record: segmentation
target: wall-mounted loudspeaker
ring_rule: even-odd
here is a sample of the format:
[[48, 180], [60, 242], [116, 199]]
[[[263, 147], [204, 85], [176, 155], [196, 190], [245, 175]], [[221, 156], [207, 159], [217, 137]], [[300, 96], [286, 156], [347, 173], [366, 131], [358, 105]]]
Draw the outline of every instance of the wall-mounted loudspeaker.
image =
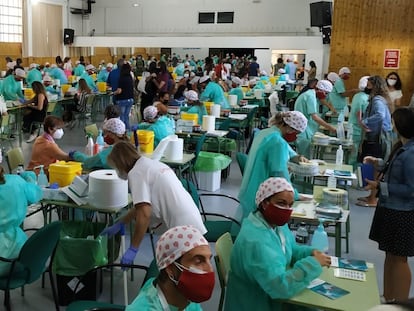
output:
[[331, 27], [329, 26], [325, 27], [322, 27], [322, 38], [323, 44], [330, 44], [331, 34]]
[[65, 45], [68, 45], [73, 43], [74, 41], [74, 29], [70, 29], [66, 28], [64, 30], [64, 34], [63, 41]]
[[319, 2], [311, 3], [310, 6], [311, 22], [311, 26], [314, 27], [320, 27], [332, 25], [332, 2], [321, 1]]

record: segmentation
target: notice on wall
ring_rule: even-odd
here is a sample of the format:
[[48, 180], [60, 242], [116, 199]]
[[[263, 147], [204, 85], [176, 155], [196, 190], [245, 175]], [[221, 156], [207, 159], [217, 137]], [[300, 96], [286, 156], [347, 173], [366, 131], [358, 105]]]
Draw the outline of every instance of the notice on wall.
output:
[[394, 69], [398, 69], [399, 68], [400, 56], [400, 50], [398, 49], [385, 49], [384, 52], [384, 68]]

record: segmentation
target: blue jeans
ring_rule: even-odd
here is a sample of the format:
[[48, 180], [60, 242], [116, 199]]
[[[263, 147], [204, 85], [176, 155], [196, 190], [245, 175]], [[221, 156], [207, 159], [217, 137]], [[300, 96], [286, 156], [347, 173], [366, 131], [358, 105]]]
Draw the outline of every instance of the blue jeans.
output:
[[120, 109], [120, 119], [125, 123], [126, 129], [127, 130], [129, 130], [129, 115], [131, 108], [134, 103], [134, 99], [133, 98], [129, 98], [131, 99], [117, 100], [116, 103]]

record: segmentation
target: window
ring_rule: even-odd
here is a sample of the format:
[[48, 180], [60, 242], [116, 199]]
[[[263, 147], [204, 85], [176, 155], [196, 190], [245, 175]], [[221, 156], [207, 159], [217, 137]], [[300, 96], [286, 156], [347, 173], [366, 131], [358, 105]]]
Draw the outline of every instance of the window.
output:
[[234, 17], [234, 12], [218, 12], [217, 15], [217, 22], [218, 24], [223, 23], [233, 23]]
[[202, 13], [200, 11], [199, 16], [198, 23], [201, 24], [214, 24], [215, 22], [215, 14], [214, 12], [210, 12]]
[[22, 42], [22, 31], [23, 33], [22, 25], [22, 0], [0, 0], [0, 42]]

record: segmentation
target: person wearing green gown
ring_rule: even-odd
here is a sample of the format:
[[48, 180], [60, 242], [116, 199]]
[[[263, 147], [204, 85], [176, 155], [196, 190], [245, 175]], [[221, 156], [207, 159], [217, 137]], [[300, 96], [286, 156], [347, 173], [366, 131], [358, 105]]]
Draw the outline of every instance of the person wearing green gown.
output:
[[14, 101], [19, 100], [24, 101], [24, 98], [21, 85], [21, 81], [26, 77], [26, 73], [23, 69], [17, 68], [14, 73], [4, 78], [2, 85], [2, 94], [5, 100], [8, 101]]
[[208, 243], [199, 230], [192, 226], [186, 225], [173, 227], [165, 232], [158, 241], [156, 247], [156, 263], [160, 274], [155, 278], [150, 278], [141, 289], [138, 296], [131, 304], [126, 307], [125, 311], [138, 311], [142, 310], [163, 311], [170, 310], [201, 311], [202, 309], [199, 303], [208, 300], [213, 292], [215, 280], [215, 273], [212, 266], [211, 261], [212, 254]]
[[353, 96], [349, 118], [349, 124], [352, 128], [352, 137], [353, 147], [349, 159], [349, 164], [354, 166], [352, 167], [356, 170], [358, 152], [362, 141], [362, 137], [363, 131], [361, 124], [362, 124], [362, 115], [364, 114], [369, 103], [369, 90], [365, 90], [366, 88], [369, 76], [363, 76], [359, 81], [359, 87], [360, 91]]
[[[255, 194], [260, 184], [269, 177], [283, 177], [289, 181], [288, 161], [299, 162], [306, 162], [307, 159], [299, 155], [290, 147], [289, 142], [295, 141], [297, 135], [306, 129], [307, 121], [301, 112], [293, 111], [288, 112], [279, 112], [269, 120], [269, 128], [260, 131], [254, 138], [247, 160], [238, 197], [243, 210], [243, 216], [247, 217], [254, 208]], [[296, 199], [301, 199], [298, 193], [295, 194]]]
[[327, 79], [318, 81], [315, 89], [309, 89], [303, 93], [299, 95], [295, 103], [294, 110], [302, 113], [308, 120], [307, 126], [305, 131], [298, 135], [298, 137], [295, 143], [298, 153], [303, 155], [308, 158], [310, 158], [311, 154], [310, 148], [312, 139], [314, 135], [318, 130], [319, 126], [324, 126], [328, 131], [336, 132], [336, 128], [322, 119], [319, 115], [318, 112], [319, 103], [316, 95], [318, 91], [319, 95], [325, 95], [332, 91], [332, 84]]
[[26, 82], [28, 88], [31, 88], [32, 83], [35, 81], [42, 83], [42, 75], [40, 71], [39, 69], [38, 71], [38, 65], [34, 63], [32, 63], [29, 68], [30, 68], [29, 72], [27, 73]]
[[[20, 175], [9, 174], [5, 174], [3, 167], [0, 165], [0, 253], [0, 257], [11, 259], [17, 258], [22, 247], [27, 240], [27, 236], [23, 231], [21, 226], [26, 217], [28, 205], [36, 203], [42, 199], [43, 194], [41, 188], [36, 185], [36, 178], [34, 172], [24, 172]], [[6, 275], [10, 268], [10, 263], [0, 262], [0, 276]]]
[[241, 228], [231, 252], [229, 273], [224, 307], [224, 311], [248, 311], [253, 310], [268, 311], [291, 310], [281, 300], [289, 299], [307, 288], [311, 281], [320, 276], [322, 272], [322, 266], [330, 266], [330, 257], [309, 246], [296, 244], [293, 234], [287, 226], [293, 209], [294, 195], [293, 188], [286, 179], [279, 177], [270, 177], [259, 186], [255, 196], [254, 210], [243, 222]]

